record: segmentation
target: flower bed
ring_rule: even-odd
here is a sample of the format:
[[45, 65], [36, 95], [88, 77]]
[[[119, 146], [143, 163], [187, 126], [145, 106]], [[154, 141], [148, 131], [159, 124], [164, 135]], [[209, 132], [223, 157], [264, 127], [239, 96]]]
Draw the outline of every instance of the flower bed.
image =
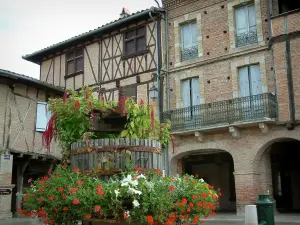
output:
[[29, 216], [37, 216], [43, 219], [45, 224], [76, 224], [78, 220], [95, 221], [101, 219], [109, 219], [124, 220], [127, 222], [133, 221], [140, 224], [166, 224], [170, 225], [180, 220], [183, 223], [191, 223], [196, 224], [201, 223], [201, 219], [210, 215], [213, 215], [218, 203], [218, 193], [213, 188], [202, 180], [192, 176], [188, 176], [164, 177], [159, 173], [148, 172], [147, 174], [141, 174], [139, 169], [129, 172], [123, 173], [117, 177], [113, 177], [109, 180], [105, 181], [92, 176], [87, 176], [81, 173], [78, 168], [71, 169], [65, 164], [59, 167], [51, 174], [33, 182], [31, 187], [23, 197], [23, 210], [19, 210], [20, 213]]

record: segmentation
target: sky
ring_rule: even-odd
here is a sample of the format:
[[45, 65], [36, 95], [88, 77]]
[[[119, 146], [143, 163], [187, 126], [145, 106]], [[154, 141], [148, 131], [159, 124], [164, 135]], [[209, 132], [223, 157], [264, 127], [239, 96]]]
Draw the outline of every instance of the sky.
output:
[[157, 5], [154, 0], [61, 0], [25, 0], [0, 0], [0, 68], [8, 70], [39, 79], [39, 65], [27, 61], [21, 58], [24, 55], [29, 54], [51, 45], [82, 33], [96, 28], [114, 20], [118, 19], [123, 7], [127, 8], [132, 13]]

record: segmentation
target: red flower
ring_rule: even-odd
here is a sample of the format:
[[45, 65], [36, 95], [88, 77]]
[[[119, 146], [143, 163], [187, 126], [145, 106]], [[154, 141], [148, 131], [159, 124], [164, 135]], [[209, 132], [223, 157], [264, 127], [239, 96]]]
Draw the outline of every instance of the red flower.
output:
[[137, 166], [134, 170], [138, 172], [142, 171], [142, 168], [138, 167]]
[[54, 196], [52, 195], [47, 198], [51, 201], [54, 199]]
[[175, 190], [174, 186], [170, 186], [170, 190], [173, 191]]
[[192, 199], [196, 199], [197, 197], [198, 196], [192, 195]]
[[189, 203], [190, 208], [193, 208], [194, 206], [194, 204], [193, 203]]
[[75, 173], [79, 172], [79, 169], [78, 168], [74, 168], [73, 170]]
[[44, 190], [44, 188], [42, 186], [39, 190], [39, 192], [43, 192]]
[[66, 200], [64, 199], [66, 199], [66, 195], [64, 194], [62, 194], [62, 199]]
[[187, 177], [185, 177], [185, 180], [188, 181], [190, 179]]
[[154, 222], [153, 217], [151, 216], [147, 216], [147, 221], [149, 224], [153, 224]]
[[40, 203], [43, 202], [42, 197], [39, 197], [38, 200]]
[[199, 177], [197, 173], [195, 176], [197, 179]]
[[99, 212], [101, 208], [101, 207], [97, 205], [98, 206], [94, 206], [94, 211]]
[[67, 163], [64, 162], [62, 166], [62, 168], [66, 168], [67, 167]]
[[46, 182], [48, 180], [48, 176], [44, 176], [43, 178]]
[[81, 202], [77, 199], [74, 199], [73, 202], [74, 205], [77, 205]]
[[102, 186], [100, 185], [99, 185], [95, 188], [99, 191], [102, 190]]
[[204, 199], [205, 197], [206, 199], [207, 195], [206, 193], [202, 193], [201, 195]]
[[68, 207], [64, 207], [63, 210], [64, 211], [68, 211], [70, 209]]
[[58, 187], [58, 192], [61, 192], [65, 189], [61, 187], [59, 189]]
[[55, 225], [55, 221], [54, 220], [50, 220], [50, 222], [49, 223], [53, 225], [54, 223]]
[[76, 183], [79, 185], [82, 185], [83, 183], [84, 182], [80, 180]]
[[91, 214], [88, 214], [83, 217], [88, 219], [91, 218]]
[[71, 194], [75, 194], [77, 192], [78, 188], [70, 188], [69, 191]]
[[103, 195], [104, 193], [104, 191], [102, 190], [98, 190], [97, 194], [99, 195]]
[[42, 185], [45, 183], [43, 181], [39, 181], [39, 184]]
[[129, 216], [129, 212], [128, 211], [124, 213], [124, 219], [128, 218]]

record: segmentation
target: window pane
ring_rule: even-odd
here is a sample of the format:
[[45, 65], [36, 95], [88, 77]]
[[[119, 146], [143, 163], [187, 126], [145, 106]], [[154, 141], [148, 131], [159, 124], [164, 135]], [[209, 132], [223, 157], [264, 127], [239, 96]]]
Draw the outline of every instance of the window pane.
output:
[[133, 39], [132, 41], [126, 42], [125, 43], [125, 51], [126, 55], [129, 55], [135, 53], [135, 43]]
[[76, 72], [81, 71], [83, 71], [84, 67], [84, 64], [83, 57], [76, 60]]
[[48, 120], [47, 106], [47, 103], [45, 102], [39, 102], [37, 103], [36, 114], [36, 130], [39, 131], [45, 131], [49, 118]]
[[182, 48], [188, 48], [192, 47], [192, 40], [190, 30], [191, 27], [190, 24], [188, 24], [183, 26], [182, 26], [181, 30], [182, 36], [181, 34], [182, 40]]
[[142, 28], [137, 29], [137, 35], [144, 35], [145, 33], [145, 27], [140, 27]]
[[137, 39], [137, 52], [140, 52], [146, 50], [146, 44], [145, 37]]
[[198, 45], [197, 34], [197, 25], [198, 24], [195, 23], [191, 24], [191, 31], [192, 41], [192, 45], [194, 46]]
[[255, 7], [256, 6], [252, 5], [248, 7], [248, 14], [249, 20], [248, 18], [249, 22], [249, 25], [250, 31], [256, 30], [256, 14]]
[[67, 54], [67, 60], [70, 60], [74, 58], [74, 52], [71, 52]]
[[241, 67], [243, 68], [239, 68], [239, 83], [240, 93], [240, 97], [245, 97], [250, 96], [250, 88], [248, 72], [248, 67]]
[[137, 35], [135, 35], [135, 30], [131, 30], [133, 31], [126, 32], [125, 37], [127, 39], [131, 38]]
[[132, 97], [136, 98], [137, 96], [137, 86], [131, 86], [127, 87], [124, 87], [124, 96], [127, 97]]
[[236, 30], [237, 34], [246, 33], [247, 31], [247, 10], [246, 12], [245, 7], [240, 7], [235, 10], [235, 14]]
[[79, 49], [75, 51], [75, 57], [82, 56], [83, 56], [83, 49]]
[[71, 74], [75, 73], [74, 61], [69, 61], [71, 62], [67, 62], [67, 73], [68, 75]]

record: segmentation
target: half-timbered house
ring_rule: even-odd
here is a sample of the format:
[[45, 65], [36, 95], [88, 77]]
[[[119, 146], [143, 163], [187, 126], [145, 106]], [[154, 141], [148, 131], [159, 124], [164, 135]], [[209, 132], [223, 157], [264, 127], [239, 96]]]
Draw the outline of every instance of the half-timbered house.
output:
[[107, 100], [113, 100], [118, 101], [120, 88], [122, 88], [125, 96], [136, 97], [137, 101], [141, 99], [148, 102], [149, 98], [148, 91], [157, 74], [161, 67], [161, 20], [163, 9], [153, 7], [130, 15], [124, 7], [120, 18], [112, 22], [98, 28], [63, 41], [23, 57], [25, 59], [36, 64], [40, 65], [40, 80], [65, 88], [78, 89], [84, 86], [89, 86], [94, 88], [95, 93], [98, 97], [102, 96]]
[[28, 179], [35, 179], [46, 174], [49, 169], [61, 158], [61, 148], [54, 142], [49, 149], [45, 149], [42, 144], [42, 132], [46, 129], [46, 125], [49, 117], [49, 113], [47, 113], [47, 98], [52, 97], [61, 96], [64, 91], [63, 89], [27, 76], [0, 69], [0, 218], [11, 217], [11, 211], [15, 213], [17, 205], [21, 204], [16, 198], [16, 192], [21, 193], [23, 187], [29, 186]]

